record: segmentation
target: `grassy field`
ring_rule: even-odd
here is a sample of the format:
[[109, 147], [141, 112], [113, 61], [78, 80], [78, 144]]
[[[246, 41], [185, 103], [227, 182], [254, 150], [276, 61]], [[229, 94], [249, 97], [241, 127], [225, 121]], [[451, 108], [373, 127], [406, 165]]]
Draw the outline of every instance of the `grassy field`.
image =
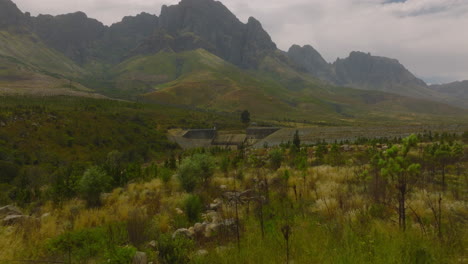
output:
[[[229, 151], [213, 148], [180, 152], [173, 161], [150, 158], [145, 164], [141, 164], [139, 176], [128, 182], [101, 192], [99, 205], [90, 206], [90, 200], [79, 191], [72, 197], [56, 200], [45, 197], [36, 198], [42, 202], [22, 209], [33, 219], [23, 225], [0, 226], [0, 263], [21, 259], [67, 261], [71, 259], [72, 263], [130, 263], [136, 251], [144, 251], [149, 260], [158, 263], [463, 263], [467, 257], [466, 252], [468, 211], [466, 207], [467, 199], [468, 134], [456, 135], [426, 133], [410, 140], [385, 141], [385, 149], [378, 139], [346, 149], [338, 145], [321, 144], [307, 147], [291, 144], [269, 149]], [[393, 161], [397, 161], [406, 174], [405, 225], [401, 224], [398, 189], [392, 171]], [[102, 174], [114, 175], [109, 160], [93, 163], [102, 168]], [[125, 103], [109, 102], [108, 110], [125, 106], [130, 107]], [[53, 189], [54, 183], [47, 183], [41, 188], [46, 193]], [[442, 150], [450, 155], [439, 155]]]

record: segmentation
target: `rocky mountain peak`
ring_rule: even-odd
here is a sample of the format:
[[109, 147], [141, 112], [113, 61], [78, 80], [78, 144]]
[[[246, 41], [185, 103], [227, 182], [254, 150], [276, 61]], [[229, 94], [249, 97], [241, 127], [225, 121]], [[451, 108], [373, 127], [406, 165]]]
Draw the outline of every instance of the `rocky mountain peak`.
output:
[[380, 88], [386, 91], [392, 91], [393, 87], [400, 87], [404, 86], [411, 87], [426, 87], [426, 84], [421, 80], [416, 77], [410, 72], [397, 60], [384, 57], [374, 56], [369, 53], [359, 52], [354, 51], [350, 53], [349, 57], [344, 59], [339, 59], [333, 64], [338, 80], [338, 84], [343, 85], [359, 86], [363, 88], [370, 87], [374, 89]]
[[20, 26], [26, 23], [26, 17], [17, 6], [15, 3], [10, 0], [0, 0], [0, 29], [7, 29], [13, 26]]
[[331, 66], [330, 64], [326, 62], [319, 52], [309, 45], [306, 45], [302, 47], [298, 45], [294, 45], [290, 47], [287, 53], [289, 58], [300, 67], [301, 70], [311, 74], [323, 80], [334, 81], [334, 78]]
[[[185, 33], [189, 33], [193, 34], [199, 38], [198, 43], [203, 43], [203, 46], [207, 46], [214, 47], [213, 53], [222, 58], [232, 63], [245, 68], [252, 68], [256, 67], [265, 54], [273, 50], [276, 50], [276, 46], [272, 41], [270, 37], [262, 27], [260, 22], [253, 18], [250, 18], [248, 23], [244, 24], [226, 7], [220, 2], [212, 0], [183, 0], [178, 5], [168, 6], [163, 6], [158, 26], [176, 39]], [[193, 47], [194, 45], [188, 45], [188, 47]]]

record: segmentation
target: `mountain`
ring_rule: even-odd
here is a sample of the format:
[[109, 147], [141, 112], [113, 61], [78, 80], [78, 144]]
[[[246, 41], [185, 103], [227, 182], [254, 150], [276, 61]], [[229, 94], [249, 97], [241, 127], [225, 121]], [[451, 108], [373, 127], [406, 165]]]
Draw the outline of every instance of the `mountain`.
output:
[[22, 13], [14, 3], [10, 0], [0, 0], [0, 30], [10, 30], [15, 29], [13, 30], [19, 31], [23, 29], [21, 28], [27, 24], [27, 16]]
[[445, 95], [448, 96], [454, 100], [458, 100], [459, 105], [465, 108], [468, 108], [468, 80], [466, 81], [455, 82], [451, 83], [438, 85], [433, 85], [429, 86], [429, 88], [440, 93]]
[[81, 65], [98, 61], [106, 63], [118, 63], [134, 49], [144, 40], [150, 36], [158, 25], [158, 16], [142, 13], [134, 17], [126, 17], [120, 22], [114, 24], [109, 27], [105, 26], [100, 22], [92, 18], [88, 18], [86, 14], [82, 12], [56, 16], [40, 15], [32, 19], [33, 31], [45, 42], [51, 47], [61, 52], [74, 61]]
[[301, 70], [310, 74], [313, 76], [325, 81], [336, 82], [336, 77], [334, 73], [331, 65], [327, 62], [325, 60], [317, 50], [315, 50], [312, 46], [308, 45], [301, 47], [298, 45], [292, 45], [288, 51], [287, 54], [291, 60], [299, 66]]
[[71, 59], [79, 64], [84, 64], [89, 57], [92, 56], [92, 49], [94, 42], [104, 34], [106, 27], [100, 22], [93, 19], [89, 19], [85, 13], [81, 12], [75, 12], [77, 13], [56, 16], [46, 15], [40, 15], [32, 19], [33, 27], [34, 32], [49, 46], [59, 51]]
[[243, 68], [253, 68], [257, 67], [259, 62], [265, 55], [275, 51], [276, 46], [257, 20], [253, 18], [249, 18], [248, 23], [244, 24], [220, 2], [209, 0], [183, 0], [177, 5], [167, 6], [163, 6], [159, 20], [159, 28], [164, 32], [174, 38], [174, 42], [181, 38], [185, 38], [190, 43], [187, 48], [174, 48], [178, 51], [191, 50], [195, 48], [204, 48], [208, 50], [223, 59]]
[[342, 59], [338, 59], [332, 64], [327, 63], [320, 54], [319, 52], [309, 45], [301, 47], [297, 45], [293, 45], [286, 54], [294, 63], [300, 67], [298, 70], [334, 85], [351, 87], [353, 88], [372, 91], [381, 91], [419, 99], [425, 99], [445, 103], [464, 108], [468, 108], [465, 102], [451, 95], [438, 89], [431, 89], [426, 83], [415, 76], [408, 70], [397, 60], [389, 58], [371, 55], [370, 53], [358, 52], [351, 52], [347, 58]]
[[[0, 90], [9, 93], [13, 91], [36, 94], [59, 94], [65, 91], [72, 95], [97, 96], [97, 93], [127, 100], [141, 100], [158, 104], [220, 112], [235, 113], [247, 109], [257, 118], [283, 123], [289, 121], [309, 123], [360, 124], [367, 122], [399, 122], [403, 120], [418, 123], [433, 120], [451, 120], [467, 113], [462, 110], [442, 104], [392, 94], [386, 92], [398, 93], [419, 98], [428, 91], [429, 97], [439, 93], [428, 88], [395, 60], [373, 56], [362, 53], [352, 53], [350, 57], [331, 64], [327, 63], [317, 51], [310, 46], [294, 46], [287, 52], [280, 51], [259, 22], [252, 17], [244, 24], [221, 3], [213, 0], [182, 0], [179, 4], [162, 7], [160, 16], [143, 13], [133, 17], [125, 17], [121, 22], [107, 26], [81, 12], [56, 16], [44, 15], [31, 17], [8, 4], [15, 19], [9, 19], [8, 29], [0, 29], [0, 53], [1, 57]], [[12, 2], [1, 0], [3, 4]]]
[[417, 78], [402, 65], [397, 60], [384, 57], [374, 56], [368, 53], [358, 52], [351, 52], [348, 58], [343, 59], [339, 59], [331, 66], [334, 68], [337, 78], [337, 84], [364, 89], [384, 91], [403, 95], [417, 97], [421, 98], [426, 96], [428, 91], [427, 86], [424, 81]]

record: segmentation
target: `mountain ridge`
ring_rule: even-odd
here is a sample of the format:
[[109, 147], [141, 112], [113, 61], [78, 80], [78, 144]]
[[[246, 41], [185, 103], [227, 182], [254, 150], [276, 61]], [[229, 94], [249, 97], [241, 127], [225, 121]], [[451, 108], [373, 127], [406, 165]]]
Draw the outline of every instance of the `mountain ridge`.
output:
[[[34, 66], [33, 71], [40, 72], [50, 60], [58, 65], [65, 62], [68, 67], [47, 67], [48, 71], [44, 74], [61, 81], [60, 87], [69, 79], [69, 87], [82, 85], [81, 90], [96, 91], [107, 96], [130, 100], [142, 100], [160, 103], [177, 104], [216, 111], [239, 111], [252, 108], [252, 113], [267, 118], [293, 118], [297, 120], [328, 119], [350, 122], [368, 118], [399, 119], [403, 116], [409, 120], [424, 120], [424, 115], [454, 115], [465, 114], [462, 110], [436, 103], [432, 109], [428, 101], [412, 99], [380, 92], [377, 86], [379, 79], [373, 80], [372, 75], [383, 76], [387, 68], [395, 72], [395, 76], [389, 75], [390, 82], [405, 83], [406, 79], [399, 80], [401, 73], [406, 74], [409, 81], [415, 83], [415, 87], [401, 86], [401, 88], [429, 88], [395, 60], [362, 53], [351, 53], [350, 57], [329, 65], [312, 46], [300, 47], [295, 45], [287, 52], [280, 51], [259, 21], [252, 17], [244, 24], [220, 2], [211, 0], [182, 0], [178, 5], [162, 6], [160, 17], [146, 13], [123, 18], [121, 22], [107, 26], [81, 12], [55, 16], [43, 15], [34, 18], [23, 14], [24, 22], [17, 20], [17, 26], [26, 30], [24, 35], [29, 53], [54, 54], [50, 59], [43, 56], [35, 61], [24, 55], [12, 54], [12, 56]], [[7, 41], [18, 39], [18, 34], [4, 34]], [[7, 73], [3, 79], [13, 79]], [[372, 87], [360, 87], [367, 82]], [[361, 75], [360, 69], [368, 69]], [[334, 85], [354, 87], [349, 88]]]

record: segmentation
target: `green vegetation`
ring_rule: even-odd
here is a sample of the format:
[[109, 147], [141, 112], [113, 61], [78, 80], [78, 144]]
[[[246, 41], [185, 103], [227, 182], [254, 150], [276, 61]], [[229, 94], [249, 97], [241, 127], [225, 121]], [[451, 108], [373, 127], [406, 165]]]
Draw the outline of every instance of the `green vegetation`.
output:
[[[69, 166], [56, 171], [51, 179], [50, 193], [68, 193], [68, 198], [57, 199], [42, 197], [36, 183], [25, 182], [21, 166], [13, 184], [22, 182], [29, 188], [27, 193], [17, 193], [16, 199], [22, 200], [26, 196], [41, 203], [31, 207], [31, 211], [48, 212], [47, 216], [40, 217], [40, 226], [28, 225], [13, 225], [15, 233], [9, 233], [7, 228], [0, 226], [0, 246], [7, 249], [0, 253], [0, 264], [2, 259], [44, 259], [82, 263], [92, 263], [109, 260], [113, 263], [129, 263], [136, 251], [144, 252], [150, 261], [165, 263], [337, 263], [458, 263], [463, 257], [468, 235], [466, 228], [467, 211], [465, 207], [466, 197], [463, 193], [467, 187], [466, 174], [468, 148], [458, 135], [425, 133], [402, 139], [358, 139], [362, 143], [298, 145], [297, 134], [291, 139], [296, 142], [269, 149], [243, 149], [233, 151], [218, 149], [199, 149], [166, 155], [162, 158], [152, 157], [143, 164], [129, 164], [123, 151], [111, 151], [104, 155], [100, 163]], [[138, 177], [115, 177], [117, 171], [125, 171]], [[114, 191], [102, 194], [106, 186], [115, 186]], [[88, 194], [78, 199], [84, 190]]]

